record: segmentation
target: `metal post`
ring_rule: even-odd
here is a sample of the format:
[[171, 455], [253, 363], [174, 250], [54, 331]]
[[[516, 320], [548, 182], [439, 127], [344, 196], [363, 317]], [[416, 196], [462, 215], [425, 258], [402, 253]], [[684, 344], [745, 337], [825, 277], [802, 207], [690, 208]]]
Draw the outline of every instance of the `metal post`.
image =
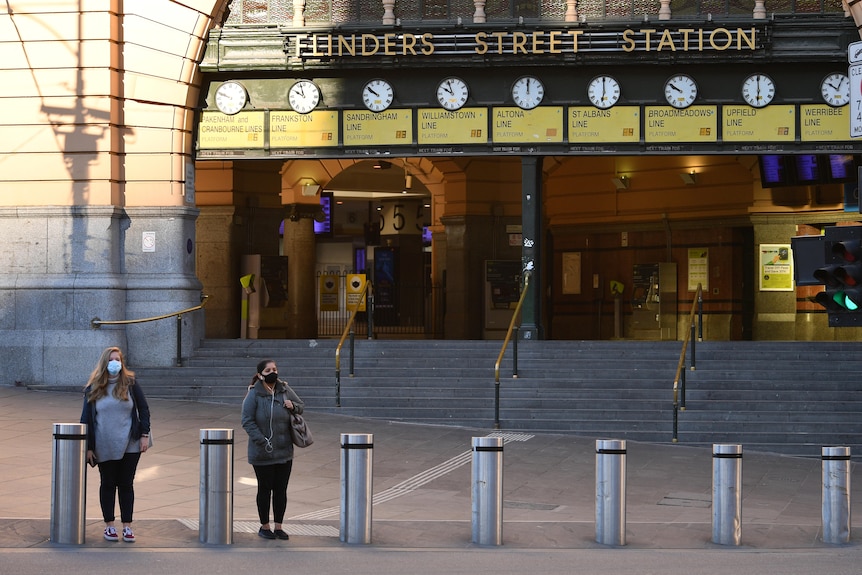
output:
[[182, 314], [178, 314], [176, 317], [177, 322], [176, 327], [176, 367], [182, 367]]
[[472, 437], [472, 455], [472, 542], [481, 545], [502, 545], [503, 499], [503, 437]]
[[373, 320], [374, 312], [374, 298], [373, 293], [369, 293], [367, 297], [367, 316], [368, 332], [367, 339], [371, 340], [374, 336], [374, 324]]
[[350, 351], [350, 367], [349, 374], [352, 378], [355, 374], [354, 363], [355, 335], [353, 326], [351, 326], [349, 333], [349, 339], [350, 343], [349, 347]]
[[742, 468], [742, 445], [734, 444], [714, 444], [713, 449], [713, 468], [712, 503], [713, 543], [725, 545], [740, 545], [741, 537]]
[[625, 545], [626, 525], [626, 440], [596, 440], [596, 541], [601, 544], [612, 545]]
[[372, 533], [373, 434], [341, 434], [341, 500], [340, 523], [340, 541], [347, 543], [370, 544]]
[[703, 296], [702, 289], [698, 291], [698, 328], [698, 339], [703, 342]]
[[695, 325], [696, 324], [692, 323], [690, 329], [690, 345], [691, 343], [690, 352], [690, 369], [695, 371], [696, 367], [696, 348]]
[[823, 542], [834, 544], [849, 544], [851, 524], [850, 518], [851, 447], [822, 447], [822, 520]]
[[55, 543], [81, 545], [85, 543], [86, 475], [86, 436], [87, 428], [86, 424], [64, 423], [53, 423], [52, 489], [50, 529], [50, 540]]
[[233, 544], [233, 429], [200, 429], [200, 490], [199, 513], [199, 539], [201, 543], [221, 545]]
[[519, 326], [514, 326], [513, 329], [513, 378], [518, 378], [518, 348], [519, 330]]

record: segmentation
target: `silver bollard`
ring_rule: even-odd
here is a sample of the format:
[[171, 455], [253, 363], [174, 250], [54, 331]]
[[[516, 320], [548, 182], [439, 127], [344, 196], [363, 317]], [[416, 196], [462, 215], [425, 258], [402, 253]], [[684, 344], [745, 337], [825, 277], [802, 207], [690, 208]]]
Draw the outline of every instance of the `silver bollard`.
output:
[[612, 545], [626, 545], [626, 440], [596, 440], [596, 541], [601, 544]]
[[341, 434], [341, 499], [340, 522], [340, 541], [351, 544], [370, 544], [372, 535], [373, 471], [373, 434]]
[[823, 542], [834, 544], [845, 544], [850, 542], [851, 516], [850, 518], [851, 447], [822, 447], [822, 520]]
[[53, 543], [82, 545], [85, 541], [86, 477], [87, 425], [78, 423], [53, 423], [52, 488], [50, 530], [50, 539]]
[[713, 533], [712, 539], [713, 543], [725, 545], [740, 545], [741, 538], [742, 468], [742, 445], [734, 444], [714, 444], [713, 449], [712, 521]]
[[503, 437], [472, 437], [472, 444], [472, 542], [481, 545], [502, 545], [503, 501]]
[[199, 539], [201, 543], [221, 545], [233, 544], [233, 485], [234, 481], [233, 458], [233, 429], [200, 429], [200, 487], [199, 510]]

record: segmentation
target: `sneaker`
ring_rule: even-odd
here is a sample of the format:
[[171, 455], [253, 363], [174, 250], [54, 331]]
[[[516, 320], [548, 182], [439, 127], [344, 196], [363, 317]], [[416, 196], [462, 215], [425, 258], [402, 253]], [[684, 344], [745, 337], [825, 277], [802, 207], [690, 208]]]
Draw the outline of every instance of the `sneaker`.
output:
[[261, 527], [258, 532], [259, 536], [265, 539], [275, 539], [276, 535], [269, 529], [268, 529]]
[[107, 541], [116, 542], [120, 539], [119, 538], [116, 529], [113, 527], [106, 527], [104, 531], [104, 537]]
[[278, 539], [283, 540], [289, 540], [289, 536], [288, 533], [281, 529], [276, 529], [275, 531], [274, 529], [274, 534]]
[[135, 540], [135, 536], [131, 528], [129, 527], [124, 527], [123, 530], [123, 540], [126, 542], [134, 542]]

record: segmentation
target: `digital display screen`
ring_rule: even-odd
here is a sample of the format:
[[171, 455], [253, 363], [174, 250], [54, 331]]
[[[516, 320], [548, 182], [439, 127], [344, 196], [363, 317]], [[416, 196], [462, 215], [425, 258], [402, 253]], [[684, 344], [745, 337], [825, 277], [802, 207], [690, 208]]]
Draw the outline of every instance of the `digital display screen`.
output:
[[785, 162], [784, 157], [779, 155], [763, 155], [759, 157], [760, 165], [761, 183], [764, 188], [790, 185]]
[[829, 179], [833, 182], [838, 183], [846, 183], [856, 181], [857, 177], [855, 159], [853, 155], [845, 154], [831, 154], [827, 156], [828, 160]]
[[321, 192], [320, 203], [322, 211], [323, 217], [315, 217], [313, 224], [314, 233], [318, 235], [332, 235], [333, 227], [333, 196], [332, 192]]
[[798, 185], [806, 185], [820, 183], [825, 181], [821, 176], [819, 165], [818, 156], [813, 154], [802, 155], [794, 156], [795, 162], [795, 180]]

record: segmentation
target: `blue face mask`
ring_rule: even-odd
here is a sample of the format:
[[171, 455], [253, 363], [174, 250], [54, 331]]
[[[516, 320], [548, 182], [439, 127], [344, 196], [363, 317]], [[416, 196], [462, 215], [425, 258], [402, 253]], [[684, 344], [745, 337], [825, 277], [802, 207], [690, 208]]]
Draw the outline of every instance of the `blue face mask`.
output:
[[109, 374], [113, 376], [119, 374], [121, 370], [122, 366], [121, 362], [118, 360], [110, 360], [107, 365], [107, 370]]

